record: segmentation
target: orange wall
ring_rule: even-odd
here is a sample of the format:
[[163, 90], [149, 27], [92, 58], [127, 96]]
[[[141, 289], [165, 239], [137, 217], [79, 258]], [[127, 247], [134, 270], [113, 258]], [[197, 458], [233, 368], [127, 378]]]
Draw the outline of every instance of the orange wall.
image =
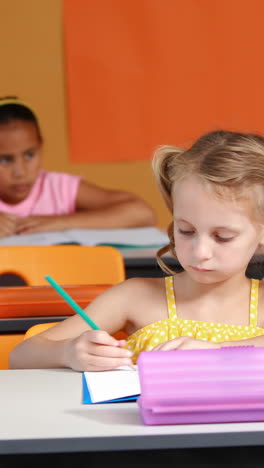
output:
[[219, 127], [264, 133], [263, 116], [264, 96], [263, 92], [264, 68], [262, 59], [263, 51], [263, 28], [264, 0], [102, 0], [98, 1], [76, 0], [64, 0], [68, 105], [69, 104], [71, 159], [78, 162], [149, 160], [154, 149], [161, 144], [181, 144], [191, 141], [200, 134]]
[[67, 122], [67, 109], [65, 85], [63, 36], [63, 9], [61, 0], [0, 0], [1, 77], [0, 82], [0, 95], [15, 94], [30, 104], [39, 117], [45, 140], [43, 165], [46, 169], [53, 170], [65, 171], [75, 174], [82, 174], [90, 181], [106, 187], [123, 189], [135, 192], [152, 205], [158, 214], [158, 224], [165, 227], [169, 223], [170, 216], [164, 205], [153, 178], [149, 161], [102, 163], [74, 163], [70, 161]]

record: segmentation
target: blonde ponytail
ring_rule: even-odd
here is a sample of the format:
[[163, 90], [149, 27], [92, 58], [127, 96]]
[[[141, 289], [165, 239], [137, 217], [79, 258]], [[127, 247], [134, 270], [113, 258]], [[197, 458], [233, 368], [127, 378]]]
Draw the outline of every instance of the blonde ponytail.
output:
[[185, 150], [172, 146], [164, 145], [159, 147], [158, 147], [154, 154], [152, 162], [152, 167], [156, 180], [158, 186], [165, 202], [170, 212], [172, 213], [173, 209], [171, 194], [172, 187], [173, 181], [173, 169], [175, 165], [175, 161]]

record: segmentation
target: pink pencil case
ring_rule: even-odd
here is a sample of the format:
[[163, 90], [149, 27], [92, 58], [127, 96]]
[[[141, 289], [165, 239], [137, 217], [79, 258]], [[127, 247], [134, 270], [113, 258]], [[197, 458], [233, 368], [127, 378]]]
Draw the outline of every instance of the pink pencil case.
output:
[[141, 394], [137, 401], [143, 423], [149, 425], [213, 423], [256, 421], [264, 421], [264, 347], [242, 346], [214, 349], [163, 351], [141, 352], [137, 362], [141, 389]]

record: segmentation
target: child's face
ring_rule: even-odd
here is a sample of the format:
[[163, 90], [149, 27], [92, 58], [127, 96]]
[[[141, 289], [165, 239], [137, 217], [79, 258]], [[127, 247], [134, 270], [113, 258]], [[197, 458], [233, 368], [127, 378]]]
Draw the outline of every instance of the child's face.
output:
[[0, 125], [0, 199], [9, 204], [15, 204], [20, 202], [26, 198], [30, 192], [39, 172], [40, 166], [40, 156], [41, 144], [37, 130], [33, 122], [17, 120], [6, 124]]
[[173, 192], [175, 251], [180, 263], [193, 279], [198, 282], [208, 284], [218, 282], [245, 271], [263, 236], [263, 229], [251, 219], [248, 206], [242, 203], [217, 198], [212, 190], [208, 190], [197, 177], [193, 176], [175, 185]]

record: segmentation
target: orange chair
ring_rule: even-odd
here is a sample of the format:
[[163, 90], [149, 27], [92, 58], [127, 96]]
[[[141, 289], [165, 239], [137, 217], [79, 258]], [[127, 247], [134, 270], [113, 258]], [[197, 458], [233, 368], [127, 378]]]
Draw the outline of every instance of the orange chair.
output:
[[[47, 285], [45, 278], [46, 274], [52, 276], [56, 281], [62, 285], [98, 285], [102, 284], [113, 285], [125, 280], [125, 269], [123, 257], [117, 249], [109, 246], [87, 246], [65, 245], [57, 245], [53, 246], [0, 246], [0, 274], [7, 273], [15, 274], [19, 276], [30, 286], [38, 286]], [[18, 343], [24, 339], [24, 334], [0, 334], [0, 368], [4, 369], [8, 368], [8, 356], [10, 352]], [[1, 314], [1, 300], [0, 302], [0, 316]]]
[[63, 285], [84, 284], [115, 284], [125, 279], [125, 272], [124, 261], [121, 253], [115, 248], [108, 246], [91, 246], [69, 245], [55, 245], [51, 246], [0, 246], [0, 274], [15, 274], [21, 277], [27, 285], [36, 286], [47, 285], [44, 275], [50, 275], [59, 283]]
[[[0, 288], [0, 326], [1, 324], [1, 319], [12, 319], [16, 318], [23, 319], [42, 317], [66, 316], [76, 314], [71, 307], [57, 292], [54, 288], [50, 286], [35, 286], [5, 287]], [[81, 308], [85, 308], [94, 298], [113, 285], [94, 285], [90, 284], [88, 285], [74, 285], [64, 286], [64, 289]]]
[[23, 341], [25, 335], [21, 334], [1, 334], [0, 337], [0, 369], [8, 369], [8, 357], [13, 348]]
[[54, 326], [60, 322], [54, 322], [50, 323], [42, 323], [34, 325], [27, 330], [24, 336], [24, 339], [27, 339], [48, 329]]

